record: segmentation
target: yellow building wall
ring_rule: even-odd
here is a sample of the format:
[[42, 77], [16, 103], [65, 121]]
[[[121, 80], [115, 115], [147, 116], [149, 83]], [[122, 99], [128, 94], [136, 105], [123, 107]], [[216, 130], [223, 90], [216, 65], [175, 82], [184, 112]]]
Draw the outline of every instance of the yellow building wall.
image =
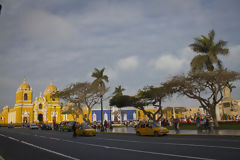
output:
[[167, 110], [163, 110], [163, 118], [165, 119], [169, 119], [179, 117], [177, 118], [182, 118], [183, 116], [181, 112], [175, 112], [175, 114], [171, 111], [169, 110], [165, 111]]
[[[72, 114], [61, 114], [61, 121], [75, 121], [79, 123], [83, 123], [84, 122], [83, 117], [83, 115], [81, 114], [77, 116], [75, 114], [74, 118]], [[89, 116], [89, 119], [91, 123], [92, 121], [92, 111]], [[88, 114], [88, 110], [84, 110], [83, 112], [84, 116], [86, 114], [87, 115]]]
[[[136, 112], [136, 116], [137, 120], [144, 121], [145, 120], [149, 120], [148, 116], [144, 114], [145, 113], [141, 110], [137, 109]], [[150, 111], [151, 112], [155, 112], [159, 109], [144, 109], [149, 112]], [[159, 116], [159, 114], [157, 114], [156, 117], [157, 119]]]
[[1, 113], [0, 114], [0, 118], [1, 116], [0, 120], [0, 124], [8, 124], [8, 112], [9, 108], [8, 107], [4, 107]]

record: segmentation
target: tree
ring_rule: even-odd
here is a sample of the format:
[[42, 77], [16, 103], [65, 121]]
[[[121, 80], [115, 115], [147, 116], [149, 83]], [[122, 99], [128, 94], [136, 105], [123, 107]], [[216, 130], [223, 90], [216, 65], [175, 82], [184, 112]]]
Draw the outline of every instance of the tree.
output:
[[[97, 104], [99, 104], [102, 98], [102, 95], [106, 93], [107, 91], [108, 90], [104, 87], [87, 82], [78, 82], [73, 84], [61, 91], [56, 92], [56, 93], [52, 96], [61, 98], [67, 102], [69, 102], [73, 105], [70, 108], [69, 112], [73, 114], [77, 115], [81, 114], [83, 118], [84, 121], [89, 123], [90, 121], [90, 119], [89, 118], [92, 111], [92, 107], [96, 105]], [[87, 115], [84, 115], [84, 108], [87, 107]]]
[[68, 104], [66, 110], [65, 108], [62, 112], [62, 114], [71, 114], [74, 120], [75, 121], [76, 121], [79, 115], [82, 114], [76, 105]]
[[[169, 90], [167, 87], [163, 86], [157, 87], [151, 86], [147, 86], [149, 87], [144, 87], [143, 89], [138, 91], [137, 95], [133, 96], [125, 95], [116, 95], [111, 98], [113, 99], [110, 99], [110, 106], [116, 106], [119, 108], [130, 106], [132, 106], [143, 111], [144, 114], [148, 116], [149, 119], [155, 121], [156, 117], [157, 114], [161, 114], [160, 115], [157, 120], [158, 121], [161, 119], [162, 115], [162, 101], [168, 96], [172, 94], [172, 90]], [[145, 109], [145, 106], [149, 106], [147, 105], [152, 105], [156, 107], [157, 109], [157, 111], [155, 112], [149, 111]]]
[[99, 85], [102, 87], [105, 87], [105, 82], [109, 82], [108, 77], [107, 75], [104, 75], [105, 68], [103, 68], [100, 70], [96, 68], [95, 67], [94, 71], [91, 76], [96, 79], [93, 81], [94, 84]]
[[231, 83], [227, 82], [226, 87], [228, 87], [230, 90], [230, 94], [232, 92], [233, 88], [235, 88], [237, 87], [232, 84], [234, 83]]
[[163, 84], [164, 85], [169, 87], [167, 88], [172, 88], [172, 90], [188, 97], [197, 100], [200, 104], [212, 117], [214, 121], [215, 126], [218, 127], [218, 123], [216, 117], [216, 107], [219, 102], [223, 99], [223, 89], [226, 85], [228, 82], [232, 82], [240, 79], [240, 74], [237, 72], [232, 71], [228, 71], [225, 69], [218, 69], [220, 70], [205, 72], [190, 72], [187, 76], [183, 75], [174, 76], [174, 77]]
[[200, 36], [202, 37], [198, 37], [194, 38], [195, 42], [189, 45], [191, 49], [195, 52], [200, 53], [192, 59], [191, 64], [192, 71], [204, 71], [202, 70], [213, 71], [214, 69], [214, 64], [217, 64], [218, 68], [218, 69], [222, 69], [222, 63], [220, 59], [218, 59], [218, 55], [228, 55], [229, 51], [229, 49], [223, 47], [228, 43], [226, 41], [220, 40], [216, 43], [214, 41], [215, 34], [214, 30], [212, 30], [208, 33], [208, 37], [206, 37], [203, 35]]
[[[93, 81], [93, 85], [100, 86], [101, 88], [105, 88], [106, 90], [105, 82], [109, 82], [108, 77], [107, 75], [104, 75], [104, 72], [105, 68], [103, 68], [100, 70], [96, 68], [95, 67], [93, 74], [92, 72], [92, 77], [97, 78]], [[101, 121], [103, 124], [103, 96], [105, 93], [101, 95]]]
[[120, 86], [122, 85], [117, 86], [119, 87], [115, 87], [115, 89], [113, 93], [113, 95], [123, 95], [123, 93], [122, 92], [126, 90]]

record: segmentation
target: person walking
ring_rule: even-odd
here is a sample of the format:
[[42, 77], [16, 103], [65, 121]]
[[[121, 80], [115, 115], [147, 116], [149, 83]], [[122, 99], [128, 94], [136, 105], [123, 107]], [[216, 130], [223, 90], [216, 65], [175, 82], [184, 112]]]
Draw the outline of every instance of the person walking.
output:
[[73, 133], [73, 137], [76, 137], [76, 122], [74, 122], [72, 126]]
[[174, 126], [176, 133], [179, 133], [179, 120], [177, 116], [173, 121], [174, 125]]
[[104, 129], [106, 132], [108, 125], [108, 124], [106, 120], [104, 122]]

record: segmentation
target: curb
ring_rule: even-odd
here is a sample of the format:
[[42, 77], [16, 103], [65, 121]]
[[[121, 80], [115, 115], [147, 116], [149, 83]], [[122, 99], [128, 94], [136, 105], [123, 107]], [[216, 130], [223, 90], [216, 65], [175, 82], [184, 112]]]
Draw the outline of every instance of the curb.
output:
[[[216, 136], [223, 137], [240, 137], [240, 135], [224, 135], [210, 134], [168, 134], [166, 135], [173, 136], [213, 136], [218, 137]], [[116, 134], [131, 135], [136, 135], [136, 133], [128, 133], [114, 132], [97, 132], [99, 135], [99, 133], [106, 134]]]
[[224, 135], [210, 134], [169, 134], [167, 135], [176, 136], [213, 136], [218, 137], [216, 136], [223, 137], [240, 137], [240, 135]]

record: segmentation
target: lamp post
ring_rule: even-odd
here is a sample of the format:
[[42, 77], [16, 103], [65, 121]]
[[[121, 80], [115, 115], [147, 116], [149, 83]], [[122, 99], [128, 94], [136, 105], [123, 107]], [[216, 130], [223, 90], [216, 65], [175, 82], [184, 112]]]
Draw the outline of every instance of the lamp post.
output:
[[100, 96], [101, 100], [101, 131], [104, 131], [103, 122], [103, 95]]

